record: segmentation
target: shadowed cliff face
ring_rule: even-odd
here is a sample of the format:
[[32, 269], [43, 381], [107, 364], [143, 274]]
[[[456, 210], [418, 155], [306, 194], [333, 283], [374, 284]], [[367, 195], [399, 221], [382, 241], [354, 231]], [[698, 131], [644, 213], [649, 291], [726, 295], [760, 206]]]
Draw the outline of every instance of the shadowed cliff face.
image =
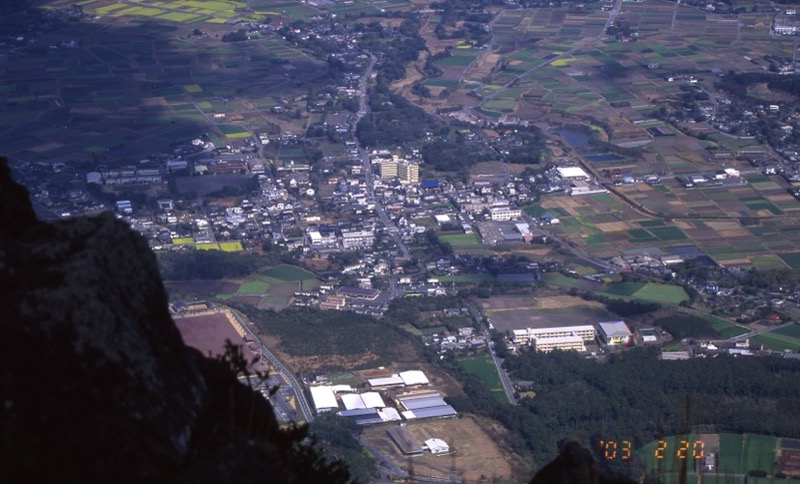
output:
[[237, 478], [270, 475], [273, 482], [343, 481], [347, 474], [341, 467], [320, 465], [314, 450], [293, 445], [305, 435], [303, 430], [280, 431], [267, 401], [236, 381], [236, 376], [228, 367], [186, 347], [167, 311], [167, 301], [154, 256], [143, 239], [111, 214], [45, 224], [36, 220], [25, 189], [12, 181], [7, 163], [0, 158], [0, 438], [0, 467], [3, 475], [32, 480], [51, 478], [61, 481], [166, 479], [187, 482], [224, 482]]

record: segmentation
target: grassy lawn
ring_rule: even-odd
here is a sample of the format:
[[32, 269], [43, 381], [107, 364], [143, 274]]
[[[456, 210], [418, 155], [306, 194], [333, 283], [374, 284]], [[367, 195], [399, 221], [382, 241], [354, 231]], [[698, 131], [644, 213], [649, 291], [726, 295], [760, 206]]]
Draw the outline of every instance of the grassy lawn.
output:
[[503, 403], [509, 403], [496, 369], [489, 356], [485, 354], [480, 355], [460, 358], [459, 362], [467, 371], [476, 375], [484, 382], [498, 400]]

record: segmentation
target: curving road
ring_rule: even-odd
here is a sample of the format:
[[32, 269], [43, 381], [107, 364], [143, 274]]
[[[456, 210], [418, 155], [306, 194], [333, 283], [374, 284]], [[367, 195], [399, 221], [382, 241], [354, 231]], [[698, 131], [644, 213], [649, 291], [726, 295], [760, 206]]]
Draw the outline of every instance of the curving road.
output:
[[286, 368], [274, 354], [270, 352], [264, 344], [250, 328], [248, 318], [231, 308], [227, 308], [236, 319], [240, 325], [252, 338], [255, 341], [263, 355], [267, 358], [271, 365], [281, 373], [294, 391], [298, 409], [305, 420], [310, 423], [314, 417], [314, 413], [305, 396], [302, 385], [298, 382], [293, 373]]

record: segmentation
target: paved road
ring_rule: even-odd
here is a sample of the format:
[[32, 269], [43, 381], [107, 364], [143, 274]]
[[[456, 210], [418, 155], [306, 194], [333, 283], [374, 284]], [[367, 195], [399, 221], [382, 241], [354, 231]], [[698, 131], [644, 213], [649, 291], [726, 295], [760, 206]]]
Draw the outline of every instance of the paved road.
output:
[[298, 409], [306, 422], [311, 422], [314, 417], [314, 413], [305, 396], [302, 385], [298, 382], [293, 373], [286, 368], [275, 355], [271, 353], [259, 338], [254, 334], [250, 328], [249, 323], [246, 317], [233, 309], [229, 309], [242, 328], [249, 334], [259, 347], [260, 350], [274, 368], [278, 370], [294, 392]]
[[502, 360], [496, 356], [494, 348], [494, 343], [491, 339], [491, 333], [488, 324], [482, 324], [483, 319], [482, 315], [473, 302], [469, 302], [467, 306], [472, 316], [482, 329], [481, 330], [487, 341], [492, 359], [504, 390], [509, 401], [513, 405], [517, 404], [514, 394], [514, 390], [507, 373], [502, 367]]
[[[399, 235], [399, 231], [390, 218], [382, 204], [377, 202], [374, 195], [374, 175], [368, 153], [366, 149], [362, 148], [356, 134], [355, 139], [359, 146], [359, 151], [362, 161], [365, 178], [367, 194], [367, 199], [375, 203], [376, 212], [381, 222], [395, 242], [406, 260], [411, 260], [410, 252], [407, 247], [403, 242]], [[370, 54], [370, 62], [366, 70], [359, 83], [359, 107], [354, 124], [354, 130], [358, 123], [369, 111], [368, 95], [367, 94], [369, 80], [372, 76], [377, 59], [374, 55]]]
[[756, 330], [748, 332], [748, 333], [733, 337], [725, 341], [729, 342], [733, 342], [749, 338], [765, 333], [771, 332], [778, 329], [795, 324], [794, 322], [789, 322], [778, 326], [763, 328]]

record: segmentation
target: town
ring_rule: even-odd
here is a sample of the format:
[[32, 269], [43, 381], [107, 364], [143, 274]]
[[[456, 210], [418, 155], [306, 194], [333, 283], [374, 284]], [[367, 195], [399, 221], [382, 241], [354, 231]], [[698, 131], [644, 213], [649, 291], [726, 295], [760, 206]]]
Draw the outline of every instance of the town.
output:
[[[723, 441], [768, 438], [771, 449], [757, 465], [698, 457], [693, 473], [800, 475], [800, 467], [784, 464], [800, 431], [782, 411], [791, 395], [769, 395], [780, 401], [761, 429], [756, 391], [717, 387], [756, 367], [762, 380], [779, 381], [800, 357], [800, 118], [794, 77], [799, 16], [791, 6], [713, 2], [609, 1], [588, 3], [511, 1], [309, 1], [194, 4], [93, 0], [77, 6], [59, 2], [19, 14], [36, 20], [23, 32], [10, 24], [0, 50], [8, 75], [0, 84], [7, 140], [0, 142], [16, 180], [26, 186], [39, 219], [55, 223], [109, 212], [144, 238], [159, 264], [172, 315], [185, 343], [210, 356], [226, 353], [225, 339], [239, 345], [249, 365], [241, 381], [265, 397], [284, 428], [300, 423], [355, 439], [355, 443], [325, 441], [338, 452], [349, 444], [370, 452], [347, 459], [358, 480], [523, 481], [556, 453], [555, 432], [572, 432], [611, 461], [608, 439], [634, 439], [647, 469], [658, 438], [639, 407], [618, 407], [618, 388], [641, 388], [643, 406], [657, 392], [686, 391], [659, 381], [682, 367], [690, 380], [710, 368], [713, 390], [696, 398], [704, 412], [691, 431], [718, 440], [707, 452], [727, 456]], [[723, 416], [713, 403], [721, 396], [741, 399], [746, 416]], [[664, 407], [654, 422], [678, 438], [679, 414]], [[597, 448], [597, 429], [613, 413], [610, 433]], [[601, 411], [582, 407], [584, 400], [607, 402]], [[36, 83], [22, 82], [33, 72], [46, 72]], [[111, 43], [101, 27], [119, 34]], [[617, 368], [599, 377], [596, 368]]]

